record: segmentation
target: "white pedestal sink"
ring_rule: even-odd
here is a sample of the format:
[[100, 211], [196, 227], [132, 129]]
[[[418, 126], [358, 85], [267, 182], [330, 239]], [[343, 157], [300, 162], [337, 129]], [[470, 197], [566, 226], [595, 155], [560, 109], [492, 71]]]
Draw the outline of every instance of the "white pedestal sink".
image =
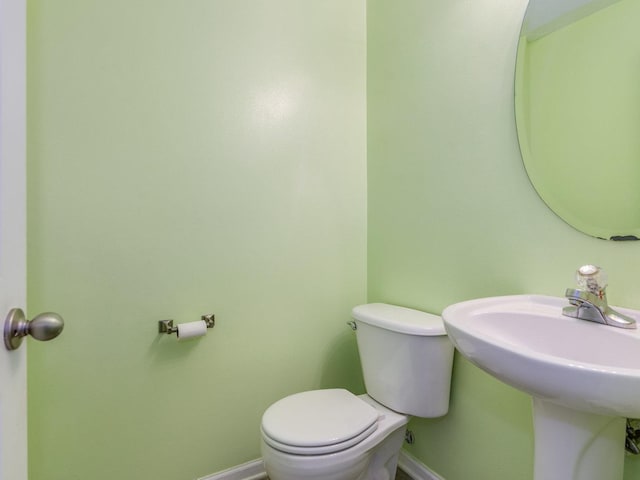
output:
[[[532, 295], [520, 295], [478, 299], [451, 305], [442, 314], [447, 332], [457, 349], [474, 364], [500, 380], [532, 395], [535, 439], [534, 480], [623, 480], [625, 418], [640, 418], [640, 330], [626, 330], [568, 317], [562, 315], [562, 307], [568, 304], [567, 299]], [[640, 312], [615, 307], [618, 311], [640, 321]]]

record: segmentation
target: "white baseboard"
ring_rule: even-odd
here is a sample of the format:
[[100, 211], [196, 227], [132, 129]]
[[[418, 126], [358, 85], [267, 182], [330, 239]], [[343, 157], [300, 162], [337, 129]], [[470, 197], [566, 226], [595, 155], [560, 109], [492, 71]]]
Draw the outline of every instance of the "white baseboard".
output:
[[267, 479], [266, 471], [265, 471], [262, 459], [257, 459], [235, 467], [234, 467], [224, 471], [199, 478], [198, 480], [263, 480]]
[[[257, 459], [224, 471], [199, 478], [198, 480], [266, 480], [267, 478], [262, 459]], [[431, 470], [407, 452], [401, 451], [398, 463], [398, 466], [414, 480], [443, 480], [445, 479]]]
[[444, 478], [434, 472], [410, 454], [403, 450], [402, 450], [399, 457], [398, 466], [414, 480], [444, 480]]

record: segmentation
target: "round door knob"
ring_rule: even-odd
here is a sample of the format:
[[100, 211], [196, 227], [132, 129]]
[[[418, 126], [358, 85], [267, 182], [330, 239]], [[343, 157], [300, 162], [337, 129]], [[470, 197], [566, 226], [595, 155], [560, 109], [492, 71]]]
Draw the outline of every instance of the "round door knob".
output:
[[46, 312], [38, 315], [30, 321], [28, 323], [28, 333], [34, 338], [41, 341], [47, 341], [57, 337], [62, 331], [64, 326], [64, 322], [61, 316], [53, 312]]
[[64, 322], [61, 316], [52, 312], [46, 312], [38, 315], [30, 321], [26, 319], [23, 311], [18, 308], [10, 309], [10, 311], [6, 318], [4, 328], [4, 339], [5, 345], [8, 350], [15, 350], [20, 346], [24, 337], [30, 335], [34, 338], [41, 341], [48, 341], [58, 336], [62, 331], [64, 326]]

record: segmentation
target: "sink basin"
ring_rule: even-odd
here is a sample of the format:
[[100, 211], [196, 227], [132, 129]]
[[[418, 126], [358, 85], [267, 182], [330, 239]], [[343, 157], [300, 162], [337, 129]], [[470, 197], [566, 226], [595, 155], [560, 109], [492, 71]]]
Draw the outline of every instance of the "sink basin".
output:
[[[532, 395], [536, 452], [534, 478], [542, 480], [553, 478], [588, 480], [621, 479], [624, 459], [625, 417], [640, 418], [640, 330], [620, 329], [562, 315], [562, 307], [569, 304], [565, 298], [531, 295], [518, 295], [472, 300], [448, 306], [442, 314], [446, 330], [454, 345], [464, 357], [499, 380]], [[618, 311], [640, 321], [640, 312], [616, 307]]]
[[[562, 307], [568, 305], [566, 299], [553, 297], [530, 295], [520, 295], [479, 299], [456, 304], [446, 308], [442, 314], [447, 332], [457, 349], [469, 360], [495, 377], [510, 385], [534, 396], [576, 409], [596, 414], [640, 418], [640, 330], [621, 329], [561, 315]], [[617, 308], [615, 309], [639, 320], [640, 312]]]

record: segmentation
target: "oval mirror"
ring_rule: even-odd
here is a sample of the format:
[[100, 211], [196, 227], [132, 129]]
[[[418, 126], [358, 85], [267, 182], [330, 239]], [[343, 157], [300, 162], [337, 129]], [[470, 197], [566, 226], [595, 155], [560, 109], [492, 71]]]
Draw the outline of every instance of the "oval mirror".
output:
[[573, 227], [595, 237], [614, 240], [638, 240], [640, 236], [640, 29], [637, 22], [640, 17], [640, 0], [530, 0], [521, 31], [516, 66], [515, 102], [517, 128], [521, 151], [527, 174], [541, 198], [556, 214]]

